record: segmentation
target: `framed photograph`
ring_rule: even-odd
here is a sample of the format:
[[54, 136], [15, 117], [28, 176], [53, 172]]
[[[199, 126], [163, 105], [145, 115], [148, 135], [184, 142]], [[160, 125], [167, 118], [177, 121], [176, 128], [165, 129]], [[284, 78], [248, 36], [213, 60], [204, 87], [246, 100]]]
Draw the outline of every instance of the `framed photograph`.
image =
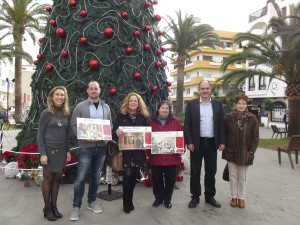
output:
[[168, 132], [152, 132], [152, 145], [151, 154], [183, 154], [184, 152], [184, 142], [183, 131], [172, 131]]
[[77, 139], [86, 139], [103, 140], [105, 141], [112, 140], [111, 127], [110, 120], [95, 119], [87, 118], [77, 118]]
[[147, 149], [151, 149], [151, 133], [152, 129], [150, 126], [144, 127], [130, 127], [120, 126], [119, 129], [123, 130], [123, 135], [119, 137], [119, 149], [122, 150], [134, 150]]

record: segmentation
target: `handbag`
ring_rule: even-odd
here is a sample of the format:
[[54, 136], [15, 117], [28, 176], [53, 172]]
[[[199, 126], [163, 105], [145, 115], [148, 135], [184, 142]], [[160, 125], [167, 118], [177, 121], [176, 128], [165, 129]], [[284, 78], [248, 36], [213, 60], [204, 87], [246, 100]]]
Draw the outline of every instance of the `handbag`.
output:
[[223, 171], [223, 176], [222, 177], [224, 181], [229, 181], [229, 173], [228, 164], [227, 162]]
[[113, 169], [114, 170], [118, 172], [122, 170], [122, 151], [119, 150], [119, 147], [117, 143], [113, 141], [109, 141], [107, 144], [107, 165]]

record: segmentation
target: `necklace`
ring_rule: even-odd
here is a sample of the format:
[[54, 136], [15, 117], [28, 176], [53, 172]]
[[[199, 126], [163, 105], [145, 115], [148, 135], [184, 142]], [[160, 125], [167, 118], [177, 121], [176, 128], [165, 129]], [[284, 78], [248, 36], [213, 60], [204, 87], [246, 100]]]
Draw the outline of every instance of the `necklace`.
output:
[[63, 119], [64, 118], [59, 118], [57, 114], [56, 118], [57, 116], [57, 123], [58, 127], [62, 127], [63, 125], [62, 121]]

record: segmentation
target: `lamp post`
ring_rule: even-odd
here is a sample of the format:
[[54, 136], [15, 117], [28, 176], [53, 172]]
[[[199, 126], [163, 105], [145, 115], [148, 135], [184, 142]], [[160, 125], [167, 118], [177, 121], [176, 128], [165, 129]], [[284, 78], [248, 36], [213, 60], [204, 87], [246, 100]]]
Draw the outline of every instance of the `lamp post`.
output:
[[9, 78], [6, 78], [7, 86], [7, 118], [9, 115], [9, 94], [10, 82], [14, 83], [15, 81], [15, 79], [9, 80]]

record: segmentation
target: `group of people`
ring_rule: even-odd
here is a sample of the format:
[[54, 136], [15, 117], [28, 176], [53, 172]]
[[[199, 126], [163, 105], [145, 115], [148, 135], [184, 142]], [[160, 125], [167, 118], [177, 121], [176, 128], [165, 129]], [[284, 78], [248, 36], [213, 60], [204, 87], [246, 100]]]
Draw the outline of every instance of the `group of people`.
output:
[[[112, 135], [116, 142], [124, 134], [120, 126], [152, 126], [152, 132], [167, 131], [184, 131], [187, 148], [190, 152], [191, 171], [190, 184], [191, 200], [188, 205], [189, 208], [194, 208], [199, 204], [201, 192], [200, 177], [203, 158], [205, 174], [204, 181], [205, 193], [205, 202], [220, 209], [221, 204], [215, 200], [216, 189], [215, 184], [215, 176], [217, 169], [217, 150], [223, 151], [222, 157], [228, 161], [231, 193], [231, 206], [245, 207], [246, 181], [246, 173], [248, 166], [253, 163], [254, 155], [258, 142], [258, 123], [256, 117], [247, 111], [247, 105], [248, 97], [243, 94], [237, 95], [235, 101], [236, 108], [234, 112], [230, 113], [224, 118], [223, 106], [221, 102], [211, 98], [211, 84], [207, 81], [202, 81], [199, 85], [200, 98], [188, 102], [186, 108], [184, 126], [173, 116], [171, 104], [167, 101], [163, 101], [158, 104], [156, 114], [150, 117], [145, 103], [140, 95], [132, 92], [125, 97], [113, 124]], [[59, 86], [52, 89], [49, 93], [47, 102], [48, 108], [42, 112], [39, 123], [38, 142], [41, 157], [40, 161], [43, 166], [44, 180], [42, 186], [42, 190], [45, 206], [43, 210], [44, 215], [48, 220], [53, 221], [64, 216], [57, 210], [57, 199], [59, 187], [62, 177], [62, 169], [70, 158], [69, 142], [70, 130], [76, 135], [77, 129], [77, 118], [89, 118], [111, 120], [110, 108], [99, 97], [101, 91], [99, 83], [91, 80], [87, 86], [87, 92], [88, 98], [76, 106], [71, 117], [68, 102], [68, 95], [65, 87]], [[99, 184], [99, 175], [105, 161], [107, 142], [92, 139], [84, 140], [80, 139], [78, 143], [79, 150], [77, 156], [77, 172], [74, 185], [73, 208], [69, 219], [73, 221], [78, 220], [85, 188], [85, 181], [88, 174], [90, 175], [87, 200], [89, 209], [96, 213], [102, 212], [101, 207], [96, 202], [96, 196]], [[181, 161], [180, 154], [153, 154], [149, 152], [153, 186], [153, 192], [155, 199], [152, 206], [157, 207], [163, 203], [168, 210], [172, 207], [171, 201], [176, 178], [177, 166]], [[140, 168], [145, 165], [145, 148], [134, 150], [123, 150], [123, 180], [122, 184], [123, 190], [123, 212], [128, 213], [134, 210], [133, 195], [136, 181]]]

